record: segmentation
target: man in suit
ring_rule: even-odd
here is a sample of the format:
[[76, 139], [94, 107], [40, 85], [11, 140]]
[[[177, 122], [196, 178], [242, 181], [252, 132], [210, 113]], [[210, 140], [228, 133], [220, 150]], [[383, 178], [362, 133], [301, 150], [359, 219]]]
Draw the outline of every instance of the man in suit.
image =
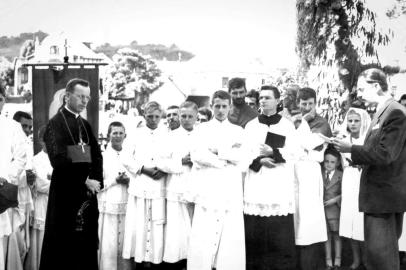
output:
[[359, 203], [360, 211], [365, 213], [364, 225], [367, 269], [391, 270], [399, 269], [398, 240], [401, 234], [404, 213], [406, 208], [406, 109], [392, 98], [389, 92], [385, 74], [380, 69], [368, 69], [361, 73], [358, 79], [358, 96], [368, 103], [377, 103], [377, 110], [365, 139], [364, 145], [354, 145], [335, 138], [334, 144], [339, 151], [344, 153], [349, 152], [354, 164], [363, 165], [360, 187]]

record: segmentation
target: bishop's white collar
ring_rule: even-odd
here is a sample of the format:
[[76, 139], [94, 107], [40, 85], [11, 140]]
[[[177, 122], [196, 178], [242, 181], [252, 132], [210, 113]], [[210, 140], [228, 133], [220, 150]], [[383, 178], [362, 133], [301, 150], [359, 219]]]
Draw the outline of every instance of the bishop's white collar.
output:
[[69, 109], [67, 105], [64, 106], [66, 110], [67, 110], [71, 113], [75, 115], [75, 118], [78, 118], [80, 114], [74, 112], [70, 109]]

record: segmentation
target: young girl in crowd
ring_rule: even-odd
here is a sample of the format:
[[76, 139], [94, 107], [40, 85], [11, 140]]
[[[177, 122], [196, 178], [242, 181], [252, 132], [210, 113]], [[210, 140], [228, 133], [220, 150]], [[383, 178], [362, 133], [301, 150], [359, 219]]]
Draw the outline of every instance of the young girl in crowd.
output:
[[[344, 169], [342, 185], [342, 198], [340, 222], [340, 236], [346, 237], [351, 239], [351, 243], [353, 259], [350, 269], [356, 269], [362, 264], [361, 255], [362, 240], [364, 242], [364, 217], [363, 213], [359, 212], [358, 203], [359, 192], [361, 171], [360, 167], [352, 165], [350, 154], [344, 154]], [[344, 137], [354, 144], [362, 145], [371, 121], [369, 115], [365, 110], [356, 108], [350, 108], [347, 113], [343, 123], [344, 124], [339, 136]]]
[[[339, 221], [340, 215], [341, 193], [342, 170], [341, 161], [341, 156], [339, 152], [329, 145], [324, 153], [324, 160], [322, 164], [322, 172], [324, 187], [324, 204], [328, 235], [328, 239], [325, 243], [326, 261], [327, 269], [333, 269], [333, 267], [341, 267], [341, 240], [339, 234]], [[332, 253], [332, 243], [334, 243], [335, 257], [333, 266]]]

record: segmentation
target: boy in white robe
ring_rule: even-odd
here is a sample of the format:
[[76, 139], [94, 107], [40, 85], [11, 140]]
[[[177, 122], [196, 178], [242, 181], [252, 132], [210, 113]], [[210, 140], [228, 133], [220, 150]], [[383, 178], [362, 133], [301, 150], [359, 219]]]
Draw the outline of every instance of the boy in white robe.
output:
[[167, 210], [167, 219], [165, 228], [164, 243], [164, 261], [173, 264], [171, 269], [181, 269], [186, 267], [186, 262], [189, 240], [189, 236], [191, 228], [191, 222], [192, 206], [186, 200], [187, 192], [190, 185], [191, 178], [193, 177], [191, 172], [192, 164], [190, 157], [190, 152], [192, 151], [194, 143], [193, 138], [194, 130], [194, 126], [197, 119], [198, 109], [197, 105], [189, 100], [180, 105], [179, 110], [180, 121], [181, 127], [171, 132], [170, 145], [172, 148], [170, 155], [171, 165], [169, 169], [170, 174], [168, 176], [166, 188]]
[[167, 175], [162, 169], [167, 153], [167, 139], [168, 133], [165, 127], [159, 125], [163, 112], [161, 107], [157, 102], [151, 101], [145, 105], [145, 112], [146, 126], [139, 127], [134, 134], [134, 148], [131, 150], [134, 156], [131, 164], [123, 164], [134, 175], [134, 181], [129, 182], [128, 193], [128, 200], [126, 214], [123, 253], [123, 258], [128, 259], [132, 258], [137, 263], [146, 263], [161, 264], [163, 260], [164, 238], [164, 226], [166, 218], [165, 213], [166, 208], [165, 201], [165, 184]]
[[35, 175], [35, 182], [31, 187], [34, 207], [34, 211], [30, 221], [30, 247], [25, 264], [25, 269], [30, 270], [35, 270], [39, 269], [43, 239], [44, 238], [45, 222], [48, 200], [48, 194], [50, 185], [50, 181], [53, 169], [49, 160], [45, 144], [43, 140], [43, 136], [45, 131], [45, 126], [39, 130], [38, 135], [39, 141], [43, 150], [34, 156], [32, 168]]
[[[14, 184], [18, 184], [18, 180], [25, 168], [27, 156], [25, 148], [25, 135], [19, 124], [13, 120], [4, 117], [4, 115], [0, 115], [0, 150], [0, 185], [6, 181]], [[16, 260], [20, 259], [15, 256], [17, 254], [16, 250], [7, 250], [8, 248], [9, 237], [13, 230], [12, 226], [13, 222], [10, 218], [16, 217], [20, 218], [18, 208], [11, 208], [0, 214], [0, 270], [6, 269], [5, 266], [6, 259], [5, 257], [7, 253], [9, 259]], [[1, 87], [0, 89], [0, 113], [1, 113], [5, 100], [5, 93]]]
[[32, 125], [32, 117], [26, 112], [19, 111], [14, 114], [13, 119], [19, 123], [25, 135], [25, 148], [27, 159], [25, 167], [25, 171], [20, 174], [17, 185], [18, 185], [18, 200], [19, 204], [18, 209], [18, 215], [15, 211], [13, 215], [12, 214], [13, 232], [9, 239], [9, 249], [15, 251], [15, 256], [9, 257], [7, 264], [10, 269], [20, 269], [24, 267], [24, 262], [30, 248], [30, 221], [34, 207], [31, 190], [30, 188], [34, 185], [36, 176], [33, 172], [33, 159], [34, 155], [33, 148], [33, 143], [31, 135]]
[[210, 270], [214, 267], [218, 270], [245, 270], [245, 251], [242, 182], [242, 168], [238, 166], [243, 157], [241, 149], [242, 135], [242, 128], [229, 122], [227, 116], [230, 109], [230, 95], [226, 92], [221, 90], [214, 93], [212, 100], [212, 106], [214, 113], [214, 119], [199, 126], [195, 134], [199, 141], [191, 155], [194, 174], [191, 194], [195, 205], [187, 261], [187, 269], [198, 270]]
[[122, 255], [123, 249], [125, 218], [128, 195], [127, 189], [130, 179], [130, 174], [123, 164], [128, 163], [131, 158], [131, 154], [127, 147], [123, 147], [123, 143], [126, 137], [126, 133], [124, 125], [120, 122], [113, 122], [109, 124], [107, 136], [109, 142], [106, 149], [103, 153], [103, 159], [104, 187], [98, 195], [98, 203], [100, 215], [99, 218], [99, 270], [125, 270], [131, 268], [131, 261], [123, 259]]

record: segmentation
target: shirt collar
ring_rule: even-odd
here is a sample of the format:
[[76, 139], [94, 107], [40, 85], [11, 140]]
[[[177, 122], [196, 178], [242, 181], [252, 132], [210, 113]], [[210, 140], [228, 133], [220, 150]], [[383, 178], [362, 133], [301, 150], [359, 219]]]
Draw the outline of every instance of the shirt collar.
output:
[[331, 181], [333, 174], [334, 176], [335, 171], [334, 169], [333, 171], [327, 172], [326, 170], [326, 174], [330, 177], [329, 178]]
[[78, 118], [80, 115], [77, 113], [76, 113], [69, 109], [67, 105], [64, 106], [67, 111], [71, 113], [76, 117], [74, 118]]
[[219, 121], [219, 120], [215, 118], [214, 117], [212, 121], [216, 124], [219, 125], [225, 125], [229, 123], [228, 119], [222, 120], [224, 121]]
[[376, 108], [376, 112], [378, 112], [386, 105], [389, 100], [392, 100], [392, 98], [389, 94], [385, 99], [382, 99], [382, 101], [378, 103], [377, 107]]

